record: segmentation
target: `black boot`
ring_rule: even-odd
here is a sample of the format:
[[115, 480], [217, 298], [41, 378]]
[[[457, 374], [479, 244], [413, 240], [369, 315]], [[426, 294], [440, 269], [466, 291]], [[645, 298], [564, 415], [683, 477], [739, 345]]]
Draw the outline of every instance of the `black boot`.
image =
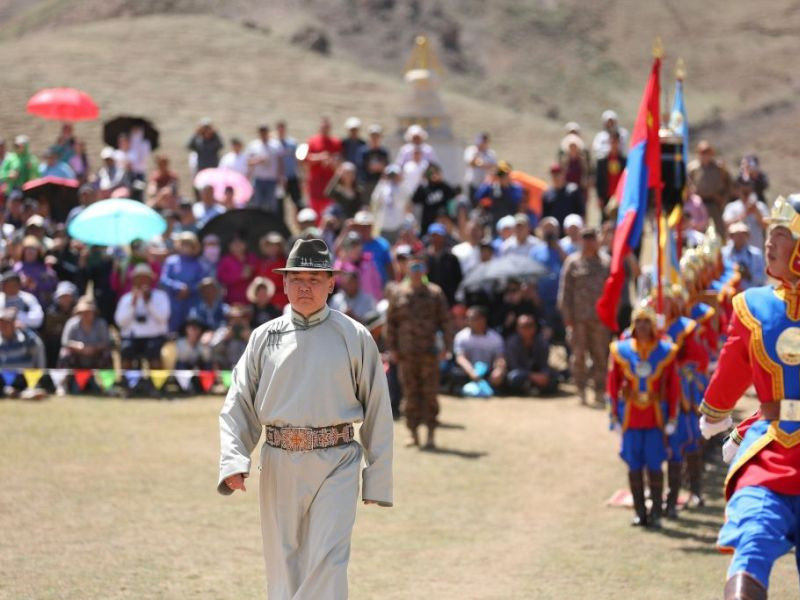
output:
[[655, 528], [661, 528], [661, 522], [663, 495], [663, 472], [660, 470], [648, 470], [649, 487], [652, 503], [651, 510], [648, 519], [648, 526]]
[[749, 574], [745, 572], [739, 572], [730, 577], [727, 581], [724, 590], [724, 600], [767, 600], [767, 590], [759, 581]]
[[700, 507], [704, 506], [704, 500], [702, 492], [702, 481], [703, 469], [702, 450], [697, 450], [685, 455], [689, 480], [689, 485], [691, 493], [690, 505]]
[[669, 488], [665, 508], [665, 516], [669, 519], [678, 519], [677, 508], [677, 502], [679, 494], [682, 469], [683, 463], [668, 462], [668, 484]]
[[636, 515], [631, 524], [634, 526], [647, 526], [647, 518], [645, 500], [643, 474], [642, 470], [637, 471], [629, 471], [629, 484], [631, 493], [633, 498], [634, 508]]

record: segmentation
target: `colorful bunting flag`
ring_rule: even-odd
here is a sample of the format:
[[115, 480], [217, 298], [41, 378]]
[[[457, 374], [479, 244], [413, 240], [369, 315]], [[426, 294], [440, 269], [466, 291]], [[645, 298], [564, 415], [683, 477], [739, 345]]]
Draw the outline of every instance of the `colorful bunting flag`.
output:
[[6, 386], [13, 386], [18, 376], [18, 372], [10, 370], [3, 370], [2, 374], [3, 380]]
[[92, 376], [92, 370], [88, 369], [76, 369], [73, 374], [77, 385], [80, 390], [84, 390], [89, 381]]
[[51, 369], [47, 372], [56, 389], [60, 389], [63, 388], [63, 385], [70, 371], [66, 369]]
[[220, 380], [226, 389], [230, 387], [232, 380], [232, 371], [228, 370], [224, 370], [219, 372]]
[[104, 369], [96, 371], [96, 380], [99, 386], [104, 390], [109, 390], [116, 383], [117, 377], [117, 373], [112, 369]]
[[170, 372], [166, 370], [152, 370], [149, 372], [149, 376], [156, 389], [160, 390], [164, 385], [170, 374]]
[[34, 388], [39, 381], [42, 377], [43, 373], [43, 369], [24, 369], [23, 374], [26, 384], [28, 388]]
[[204, 391], [208, 392], [215, 383], [216, 376], [215, 372], [211, 371], [199, 371], [198, 376], [199, 380]]
[[138, 384], [142, 377], [142, 372], [139, 370], [127, 370], [124, 372], [124, 376], [129, 388], [134, 388]]
[[194, 372], [190, 370], [179, 370], [172, 373], [182, 390], [187, 391], [191, 388], [192, 383], [192, 379], [194, 376]]

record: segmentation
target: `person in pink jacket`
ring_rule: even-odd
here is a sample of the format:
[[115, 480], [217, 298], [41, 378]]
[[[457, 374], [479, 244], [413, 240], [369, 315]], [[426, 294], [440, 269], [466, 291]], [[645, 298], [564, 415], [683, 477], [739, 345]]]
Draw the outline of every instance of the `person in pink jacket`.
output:
[[339, 252], [339, 257], [336, 262], [336, 268], [340, 269], [346, 264], [354, 265], [358, 272], [362, 290], [372, 296], [377, 302], [383, 298], [383, 288], [381, 276], [376, 263], [370, 253], [364, 252], [362, 239], [357, 232], [350, 232], [344, 237]]
[[229, 242], [228, 251], [220, 260], [217, 269], [217, 279], [226, 289], [225, 301], [229, 304], [247, 304], [247, 288], [256, 275], [258, 266], [258, 260], [255, 254], [249, 253], [245, 242], [241, 237], [236, 236]]

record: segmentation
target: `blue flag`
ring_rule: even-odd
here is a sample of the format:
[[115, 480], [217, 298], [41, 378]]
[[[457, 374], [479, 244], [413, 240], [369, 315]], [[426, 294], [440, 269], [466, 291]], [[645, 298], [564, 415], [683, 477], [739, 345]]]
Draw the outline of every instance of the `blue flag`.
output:
[[[684, 101], [682, 80], [677, 79], [673, 104], [670, 116], [669, 127], [675, 134], [682, 138], [682, 160], [684, 167], [684, 173], [687, 173], [687, 167], [689, 151], [689, 131], [688, 120]], [[676, 168], [676, 178], [680, 177], [680, 171]]]

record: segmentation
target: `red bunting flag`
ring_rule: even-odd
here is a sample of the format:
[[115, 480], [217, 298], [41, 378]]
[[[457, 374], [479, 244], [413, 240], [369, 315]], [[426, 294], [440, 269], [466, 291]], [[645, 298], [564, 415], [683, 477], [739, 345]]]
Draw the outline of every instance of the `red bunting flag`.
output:
[[200, 371], [198, 374], [198, 378], [204, 391], [208, 392], [214, 384], [216, 379], [216, 374], [212, 371]]

